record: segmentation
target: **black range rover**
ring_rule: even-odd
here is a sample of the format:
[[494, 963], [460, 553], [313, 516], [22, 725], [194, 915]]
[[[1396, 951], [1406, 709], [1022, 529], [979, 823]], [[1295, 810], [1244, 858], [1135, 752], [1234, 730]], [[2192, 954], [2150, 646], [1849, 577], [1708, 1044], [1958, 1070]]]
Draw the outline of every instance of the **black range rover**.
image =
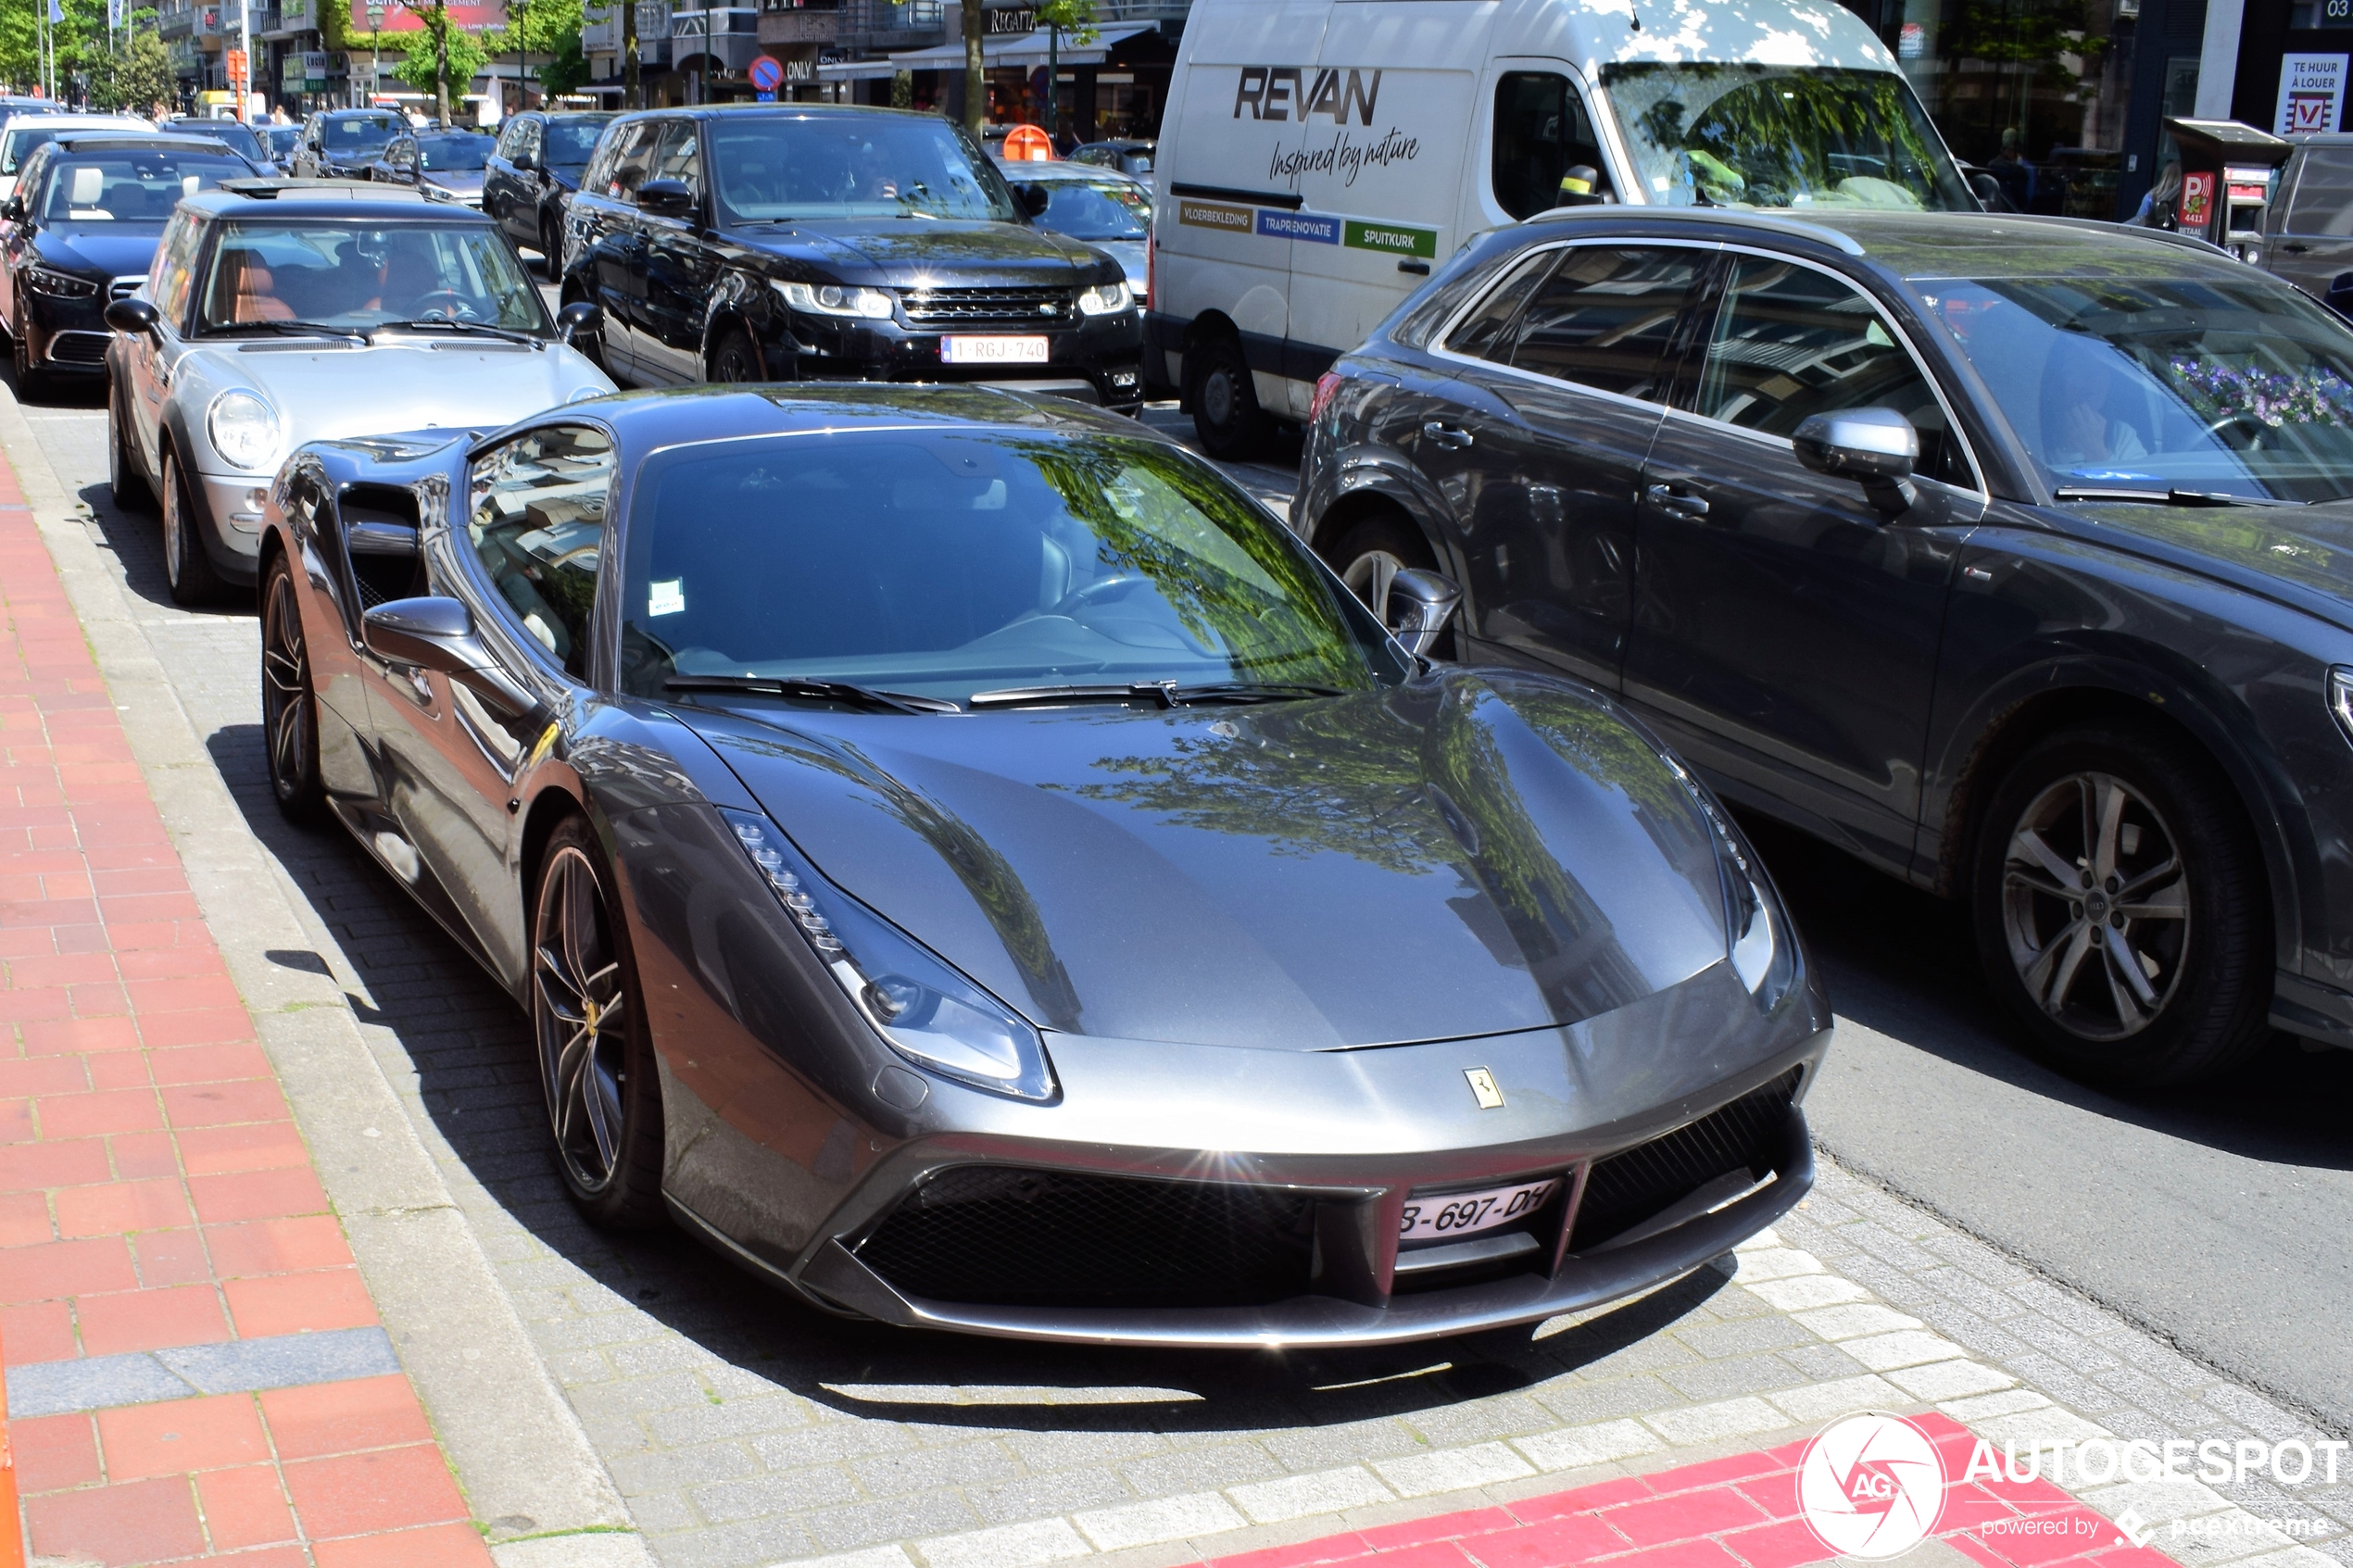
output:
[[608, 129], [567, 211], [563, 300], [594, 300], [604, 311], [598, 351], [615, 379], [639, 385], [790, 379], [985, 383], [1061, 394], [1133, 413], [1141, 405], [1141, 318], [1114, 258], [1037, 227], [1006, 182], [962, 129], [934, 115], [869, 108], [780, 106], [648, 112], [623, 117]]

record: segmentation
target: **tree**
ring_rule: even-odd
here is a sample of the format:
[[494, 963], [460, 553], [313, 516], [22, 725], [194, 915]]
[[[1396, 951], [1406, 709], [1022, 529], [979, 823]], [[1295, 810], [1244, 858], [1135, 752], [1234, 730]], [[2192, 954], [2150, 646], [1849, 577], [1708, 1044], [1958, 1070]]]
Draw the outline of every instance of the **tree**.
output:
[[170, 102], [177, 93], [177, 78], [169, 49], [151, 27], [144, 30], [134, 23], [120, 55], [107, 57], [92, 74], [90, 94], [93, 107], [112, 111], [149, 112]]
[[535, 50], [551, 57], [536, 73], [544, 95], [550, 98], [569, 93], [590, 78], [580, 38], [586, 19], [583, 0], [510, 0], [508, 9], [510, 21], [506, 27], [484, 31], [480, 39], [494, 62], [506, 56], [521, 60]]
[[451, 123], [451, 80], [469, 85], [488, 58], [479, 40], [450, 21], [446, 0], [432, 0], [432, 4], [414, 3], [408, 6], [425, 25], [410, 40], [394, 75], [420, 89], [430, 88], [434, 94], [438, 117], [444, 127]]
[[986, 12], [983, 0], [962, 0], [963, 34], [964, 48], [964, 95], [963, 123], [977, 138], [987, 119], [987, 89], [982, 42], [986, 26]]

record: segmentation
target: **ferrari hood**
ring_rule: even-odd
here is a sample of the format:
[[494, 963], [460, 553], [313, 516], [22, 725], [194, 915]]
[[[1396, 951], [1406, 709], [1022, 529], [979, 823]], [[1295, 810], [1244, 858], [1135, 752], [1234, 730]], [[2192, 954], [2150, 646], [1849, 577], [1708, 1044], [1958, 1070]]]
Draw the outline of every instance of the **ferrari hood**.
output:
[[1715, 839], [1692, 794], [1641, 735], [1593, 696], [1541, 676], [1451, 672], [1389, 691], [1318, 701], [1154, 711], [1097, 708], [925, 716], [848, 713], [751, 701], [735, 712], [684, 711], [819, 870], [1045, 1028], [1111, 1037], [1308, 1050], [1447, 1039], [1573, 1022], [1667, 989], [1726, 958], [1726, 927]]

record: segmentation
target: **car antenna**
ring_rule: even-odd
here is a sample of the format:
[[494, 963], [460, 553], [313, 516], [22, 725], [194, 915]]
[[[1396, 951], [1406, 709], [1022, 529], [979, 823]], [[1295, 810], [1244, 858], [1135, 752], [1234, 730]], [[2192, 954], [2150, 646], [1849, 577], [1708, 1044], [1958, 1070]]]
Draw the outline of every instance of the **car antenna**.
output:
[[1629, 18], [1633, 31], [1637, 32], [1641, 31], [1642, 28], [1638, 10], [1633, 0], [1629, 0]]

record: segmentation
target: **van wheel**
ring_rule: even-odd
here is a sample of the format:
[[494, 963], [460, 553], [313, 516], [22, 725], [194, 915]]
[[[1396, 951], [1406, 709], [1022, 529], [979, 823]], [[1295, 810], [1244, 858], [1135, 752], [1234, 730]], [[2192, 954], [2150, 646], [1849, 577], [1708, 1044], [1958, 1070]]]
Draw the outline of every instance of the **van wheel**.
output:
[[2215, 1078], [2238, 1066], [2267, 1039], [2272, 940], [2261, 858], [2236, 797], [2211, 761], [2179, 738], [2149, 725], [2113, 721], [2054, 734], [2029, 749], [2000, 782], [1982, 821], [1975, 859], [1971, 915], [1987, 982], [2020, 1024], [2037, 1054], [2070, 1077], [2136, 1089]]
[[1229, 336], [1217, 336], [1188, 355], [1187, 373], [1192, 383], [1191, 406], [1196, 433], [1210, 456], [1227, 461], [1244, 460], [1257, 455], [1268, 438], [1267, 421], [1257, 402], [1252, 379], [1238, 342]]
[[[1435, 558], [1423, 536], [1405, 516], [1385, 509], [1349, 527], [1323, 555], [1349, 589], [1388, 627], [1392, 624], [1387, 601], [1389, 585], [1398, 570], [1438, 570]], [[1457, 657], [1454, 629], [1451, 624], [1429, 652], [1431, 658], [1450, 661]]]

